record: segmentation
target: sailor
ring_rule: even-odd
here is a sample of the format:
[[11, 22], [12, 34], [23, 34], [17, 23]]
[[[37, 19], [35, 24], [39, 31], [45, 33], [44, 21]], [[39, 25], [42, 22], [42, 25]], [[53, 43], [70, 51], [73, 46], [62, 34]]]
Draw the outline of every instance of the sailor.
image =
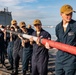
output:
[[[19, 52], [21, 49], [21, 42], [19, 37], [18, 36], [17, 34], [15, 37], [15, 39], [13, 49], [13, 60], [14, 66], [13, 64], [14, 68], [14, 72], [11, 73], [11, 75], [18, 75], [19, 60], [20, 58]], [[17, 21], [16, 20], [12, 20], [11, 23], [12, 25], [10, 26], [14, 27], [15, 31], [18, 32], [19, 32], [19, 27], [17, 25]], [[21, 53], [21, 55], [22, 55], [22, 54]]]
[[[5, 60], [4, 56], [5, 50], [5, 45], [4, 36], [4, 32], [0, 29], [0, 62], [5, 69]], [[1, 24], [0, 27], [0, 28], [4, 28], [3, 27]]]
[[[73, 13], [74, 12], [73, 8], [69, 5], [65, 4], [67, 5], [63, 5], [60, 10], [60, 14], [62, 18], [62, 20], [56, 27], [56, 31], [57, 41], [59, 42], [73, 46], [76, 46], [76, 21], [72, 19]], [[76, 69], [76, 55], [73, 55], [69, 53], [59, 50], [58, 51], [56, 57], [56, 65], [55, 72], [56, 70], [56, 75], [76, 75], [75, 73]], [[69, 51], [69, 48], [68, 49]]]
[[[26, 39], [19, 35], [20, 40], [21, 38], [23, 50], [22, 63], [22, 67], [23, 75], [26, 75], [26, 71], [28, 70], [29, 59], [30, 61], [32, 54], [32, 50], [29, 39]], [[25, 22], [21, 22], [20, 21], [19, 26], [22, 31], [22, 33], [27, 34], [29, 35], [29, 31], [26, 27], [26, 26]], [[31, 32], [30, 31], [30, 33], [31, 33]]]
[[[15, 35], [13, 35], [10, 31], [10, 42], [8, 43], [7, 50], [8, 58], [10, 65], [11, 66], [6, 69], [8, 70], [13, 70], [13, 49], [14, 45]], [[11, 32], [12, 31], [15, 31], [14, 27], [10, 27]]]
[[[34, 38], [30, 38], [30, 42], [33, 46], [33, 50], [32, 59], [32, 75], [47, 75], [48, 70], [47, 72], [48, 60], [48, 49], [46, 49], [46, 47], [42, 45], [39, 41], [38, 39], [36, 42], [32, 39]], [[35, 19], [37, 20], [34, 20], [33, 24], [36, 31], [34, 31], [32, 35], [34, 36], [46, 38], [47, 39], [51, 39], [51, 35], [46, 31], [42, 28], [42, 24], [40, 20], [39, 19]]]

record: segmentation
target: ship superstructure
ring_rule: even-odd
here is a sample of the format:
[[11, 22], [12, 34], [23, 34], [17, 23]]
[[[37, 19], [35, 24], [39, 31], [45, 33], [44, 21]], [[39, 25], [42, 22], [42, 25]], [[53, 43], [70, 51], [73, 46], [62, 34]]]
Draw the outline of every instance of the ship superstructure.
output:
[[4, 8], [4, 10], [0, 10], [0, 25], [4, 25], [4, 26], [12, 24], [11, 23], [12, 17], [11, 12], [8, 11], [8, 8]]

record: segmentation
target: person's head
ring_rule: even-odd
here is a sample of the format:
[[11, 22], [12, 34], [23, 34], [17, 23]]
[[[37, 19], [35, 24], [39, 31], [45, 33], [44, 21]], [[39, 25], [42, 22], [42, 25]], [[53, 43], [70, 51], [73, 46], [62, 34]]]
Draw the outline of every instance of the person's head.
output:
[[13, 25], [17, 25], [17, 21], [16, 20], [12, 20], [11, 23]]
[[16, 20], [12, 20], [11, 23], [12, 26], [15, 27], [17, 26], [17, 21]]
[[23, 31], [27, 28], [26, 27], [25, 21], [24, 23], [23, 21], [19, 23], [19, 26], [22, 31]]
[[74, 11], [72, 7], [72, 6], [65, 4], [67, 5], [63, 5], [60, 10], [60, 15], [61, 13], [62, 20], [68, 23], [69, 23], [72, 18], [72, 15]]
[[28, 29], [32, 28], [31, 25], [28, 25], [27, 27]]
[[40, 31], [42, 27], [42, 24], [40, 20], [38, 19], [37, 19], [33, 21], [33, 24], [36, 31]]

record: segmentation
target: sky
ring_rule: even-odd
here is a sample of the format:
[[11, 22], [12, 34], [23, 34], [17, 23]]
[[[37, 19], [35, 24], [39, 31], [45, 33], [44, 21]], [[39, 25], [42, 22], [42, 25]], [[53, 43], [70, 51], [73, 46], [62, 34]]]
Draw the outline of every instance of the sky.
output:
[[[51, 26], [55, 25], [54, 26], [58, 24], [61, 20], [60, 11], [61, 6], [65, 4], [68, 4], [72, 6], [75, 11], [76, 9], [76, 0], [0, 0], [0, 10], [4, 10], [3, 9], [8, 7], [8, 9], [12, 14], [12, 18], [16, 20], [17, 20], [18, 23], [22, 21], [23, 21], [27, 24], [25, 25], [31, 24], [32, 25], [34, 20], [36, 19], [40, 19], [43, 25], [53, 25]], [[73, 19], [75, 19], [76, 21], [76, 13], [73, 14]]]
[[[54, 26], [54, 28], [49, 28], [51, 27], [43, 28], [50, 33], [51, 35], [52, 33], [52, 38], [54, 38], [53, 35], [55, 36], [55, 27], [60, 21], [61, 23], [62, 18], [61, 20], [60, 11], [61, 6], [65, 5], [63, 4], [68, 4], [72, 6], [74, 8], [72, 9], [76, 11], [76, 0], [0, 0], [0, 10], [3, 10], [4, 8], [8, 8], [8, 11], [10, 11], [12, 15], [12, 19], [18, 20], [17, 21], [19, 26], [19, 22], [23, 21], [27, 24], [26, 25], [32, 24], [30, 25], [33, 25], [33, 21], [36, 19], [40, 19], [42, 23], [42, 25], [48, 26], [52, 25], [50, 26]], [[72, 17], [75, 21], [76, 19], [76, 13], [73, 13], [73, 17]]]

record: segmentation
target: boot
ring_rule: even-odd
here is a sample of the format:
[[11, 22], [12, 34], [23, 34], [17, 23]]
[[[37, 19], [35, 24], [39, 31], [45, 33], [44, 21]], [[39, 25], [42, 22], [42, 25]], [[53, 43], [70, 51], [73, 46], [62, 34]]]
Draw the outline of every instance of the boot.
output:
[[23, 71], [23, 75], [26, 75], [26, 71]]
[[11, 66], [6, 69], [8, 70], [13, 70], [13, 66]]
[[15, 71], [10, 74], [12, 75], [18, 75], [18, 69], [15, 69]]

